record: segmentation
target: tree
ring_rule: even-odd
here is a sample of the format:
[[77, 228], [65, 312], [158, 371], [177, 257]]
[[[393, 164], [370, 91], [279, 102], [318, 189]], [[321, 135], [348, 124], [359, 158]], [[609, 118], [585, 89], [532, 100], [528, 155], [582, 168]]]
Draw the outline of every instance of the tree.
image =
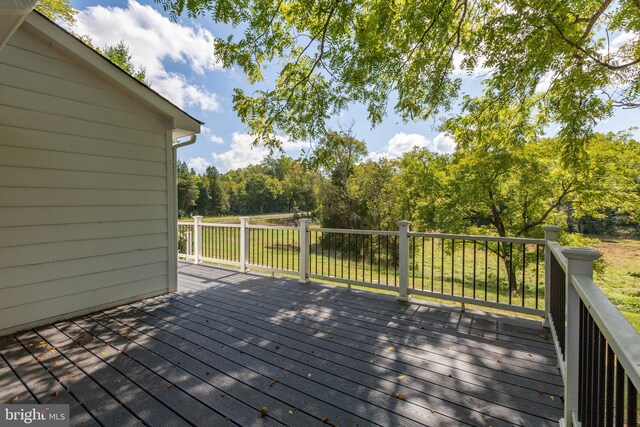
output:
[[56, 21], [61, 21], [65, 23], [69, 26], [75, 25], [78, 12], [71, 4], [69, 0], [40, 0], [36, 6], [35, 9], [50, 19]]
[[196, 176], [194, 171], [190, 171], [184, 161], [178, 161], [177, 166], [177, 185], [178, 207], [178, 211], [179, 217], [183, 217], [193, 213], [193, 209], [196, 205], [199, 195], [199, 189]]
[[[405, 156], [401, 163], [402, 176], [410, 181], [404, 185], [417, 194], [426, 196], [417, 210], [419, 222], [429, 228], [458, 233], [491, 234], [506, 237], [542, 237], [541, 226], [549, 222], [566, 227], [569, 219], [588, 217], [602, 218], [608, 209], [629, 213], [634, 217], [640, 215], [640, 198], [637, 179], [640, 166], [640, 144], [622, 135], [610, 134], [596, 134], [584, 143], [584, 150], [569, 163], [562, 158], [560, 138], [540, 138], [533, 132], [523, 132], [527, 137], [505, 144], [501, 138], [508, 132], [507, 119], [499, 126], [479, 124], [475, 132], [467, 130], [465, 120], [450, 124], [449, 128], [458, 139], [468, 138], [451, 157], [428, 154], [423, 151], [415, 151]], [[515, 269], [510, 259], [522, 259], [516, 251], [512, 256], [505, 245], [495, 249], [505, 264], [505, 270], [512, 273], [510, 283], [515, 286]], [[517, 113], [513, 108], [503, 112], [506, 118]]]
[[322, 181], [320, 200], [320, 218], [324, 227], [347, 228], [358, 228], [359, 219], [356, 210], [357, 202], [348, 191], [348, 182], [356, 166], [368, 153], [364, 142], [355, 138], [349, 130], [339, 132], [331, 131], [326, 133], [319, 143], [312, 156], [307, 159], [307, 166], [321, 171], [327, 178]]
[[100, 53], [120, 68], [139, 81], [150, 87], [150, 85], [146, 77], [146, 68], [141, 66], [136, 68], [132, 61], [132, 56], [128, 47], [122, 40], [116, 44], [112, 45], [108, 45], [100, 49], [97, 49]]
[[176, 17], [184, 11], [194, 16], [209, 13], [214, 21], [245, 29], [241, 35], [217, 40], [215, 48], [225, 67], [242, 68], [251, 83], [268, 80], [263, 71], [276, 69], [276, 76], [268, 75], [270, 83], [251, 94], [237, 88], [234, 97], [235, 110], [256, 136], [274, 146], [281, 144], [272, 136], [281, 132], [297, 139], [323, 137], [327, 119], [345, 111], [352, 102], [364, 103], [373, 126], [383, 120], [389, 103], [404, 120], [424, 120], [449, 110], [460, 91], [460, 71], [471, 73], [479, 67], [485, 74], [485, 95], [494, 103], [535, 108], [543, 121], [561, 123], [560, 137], [564, 146], [579, 146], [588, 139], [596, 122], [611, 115], [615, 108], [640, 108], [640, 5], [637, 0], [603, 1], [571, 0], [551, 3], [539, 0], [467, 1], [416, 0], [367, 2], [356, 0], [290, 0], [252, 0], [236, 1], [210, 0], [159, 0]]

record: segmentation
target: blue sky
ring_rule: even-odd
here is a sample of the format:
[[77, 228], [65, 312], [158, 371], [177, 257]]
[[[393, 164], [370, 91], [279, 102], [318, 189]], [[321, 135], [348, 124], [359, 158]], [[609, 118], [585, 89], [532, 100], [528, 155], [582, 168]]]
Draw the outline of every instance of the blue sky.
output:
[[[152, 87], [188, 112], [206, 123], [203, 133], [196, 144], [179, 150], [179, 157], [200, 172], [208, 165], [216, 166], [222, 172], [261, 161], [268, 154], [265, 148], [250, 148], [251, 136], [247, 134], [248, 130], [233, 111], [232, 100], [233, 89], [239, 87], [250, 93], [251, 88], [240, 71], [222, 69], [215, 60], [212, 43], [215, 37], [224, 37], [234, 30], [224, 26], [214, 25], [209, 18], [194, 20], [182, 16], [177, 23], [171, 22], [160, 6], [151, 1], [118, 0], [112, 1], [72, 0], [72, 5], [80, 11], [74, 32], [90, 36], [96, 46], [118, 43], [121, 39], [130, 47], [135, 63], [146, 68]], [[437, 131], [438, 120], [418, 123], [405, 123], [390, 111], [383, 123], [372, 129], [368, 123], [365, 109], [356, 105], [339, 119], [344, 124], [353, 122], [355, 135], [366, 142], [372, 158], [397, 156], [415, 146], [424, 146], [439, 152], [451, 152], [455, 146], [454, 141]], [[598, 131], [622, 131], [638, 124], [638, 110], [619, 110], [614, 117], [598, 124]], [[463, 76], [463, 92], [474, 94], [481, 93], [480, 76]], [[298, 157], [308, 143], [285, 140], [283, 146], [287, 154]], [[636, 130], [634, 135], [640, 139], [640, 132]]]

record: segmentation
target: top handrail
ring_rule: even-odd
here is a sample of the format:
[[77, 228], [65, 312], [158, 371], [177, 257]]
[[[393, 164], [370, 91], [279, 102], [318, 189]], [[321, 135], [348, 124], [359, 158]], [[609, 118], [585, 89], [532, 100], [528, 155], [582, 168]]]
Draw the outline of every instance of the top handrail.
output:
[[599, 288], [591, 277], [582, 275], [571, 275], [571, 282], [589, 312], [627, 374], [630, 381], [634, 384], [636, 388], [640, 389], [640, 335]]
[[408, 235], [410, 236], [434, 238], [443, 238], [448, 239], [485, 241], [510, 243], [527, 244], [534, 244], [544, 246], [547, 242], [543, 239], [526, 238], [516, 237], [486, 236], [478, 235], [453, 234], [447, 233], [416, 232], [409, 232]]
[[398, 236], [400, 232], [396, 231], [376, 230], [347, 229], [325, 228], [318, 228], [314, 227], [309, 229], [309, 231], [318, 232], [332, 233], [351, 234], [366, 234]]
[[562, 252], [563, 248], [558, 242], [554, 241], [549, 241], [548, 246], [552, 254], [561, 266], [566, 273], [568, 266], [568, 261], [566, 257]]

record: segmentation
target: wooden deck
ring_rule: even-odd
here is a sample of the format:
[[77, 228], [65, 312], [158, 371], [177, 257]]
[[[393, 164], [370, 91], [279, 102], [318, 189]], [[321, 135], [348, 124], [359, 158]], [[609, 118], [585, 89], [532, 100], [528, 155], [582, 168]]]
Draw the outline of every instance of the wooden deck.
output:
[[[399, 304], [393, 297], [318, 285], [299, 285], [295, 280], [266, 277], [203, 266], [180, 266], [180, 292], [0, 338], [0, 403], [34, 402], [71, 404], [72, 425], [239, 426], [437, 426], [532, 426], [557, 425], [562, 412], [562, 387], [553, 346], [540, 322], [468, 312], [429, 303]], [[262, 406], [268, 409], [267, 417], [260, 416]]]

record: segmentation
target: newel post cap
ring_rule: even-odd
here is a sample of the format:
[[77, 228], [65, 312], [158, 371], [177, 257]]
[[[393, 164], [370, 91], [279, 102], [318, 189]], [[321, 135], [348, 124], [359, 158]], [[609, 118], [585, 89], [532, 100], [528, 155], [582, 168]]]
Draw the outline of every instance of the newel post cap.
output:
[[542, 228], [543, 232], [544, 230], [546, 240], [557, 241], [560, 233], [562, 231], [562, 227], [555, 225], [546, 225], [542, 226]]
[[602, 257], [602, 253], [594, 249], [585, 247], [567, 247], [562, 250], [562, 254], [569, 260], [590, 261], [595, 261]]
[[404, 226], [408, 227], [413, 222], [405, 220], [400, 220], [402, 221], [398, 221], [397, 224], [399, 227], [403, 227]]

